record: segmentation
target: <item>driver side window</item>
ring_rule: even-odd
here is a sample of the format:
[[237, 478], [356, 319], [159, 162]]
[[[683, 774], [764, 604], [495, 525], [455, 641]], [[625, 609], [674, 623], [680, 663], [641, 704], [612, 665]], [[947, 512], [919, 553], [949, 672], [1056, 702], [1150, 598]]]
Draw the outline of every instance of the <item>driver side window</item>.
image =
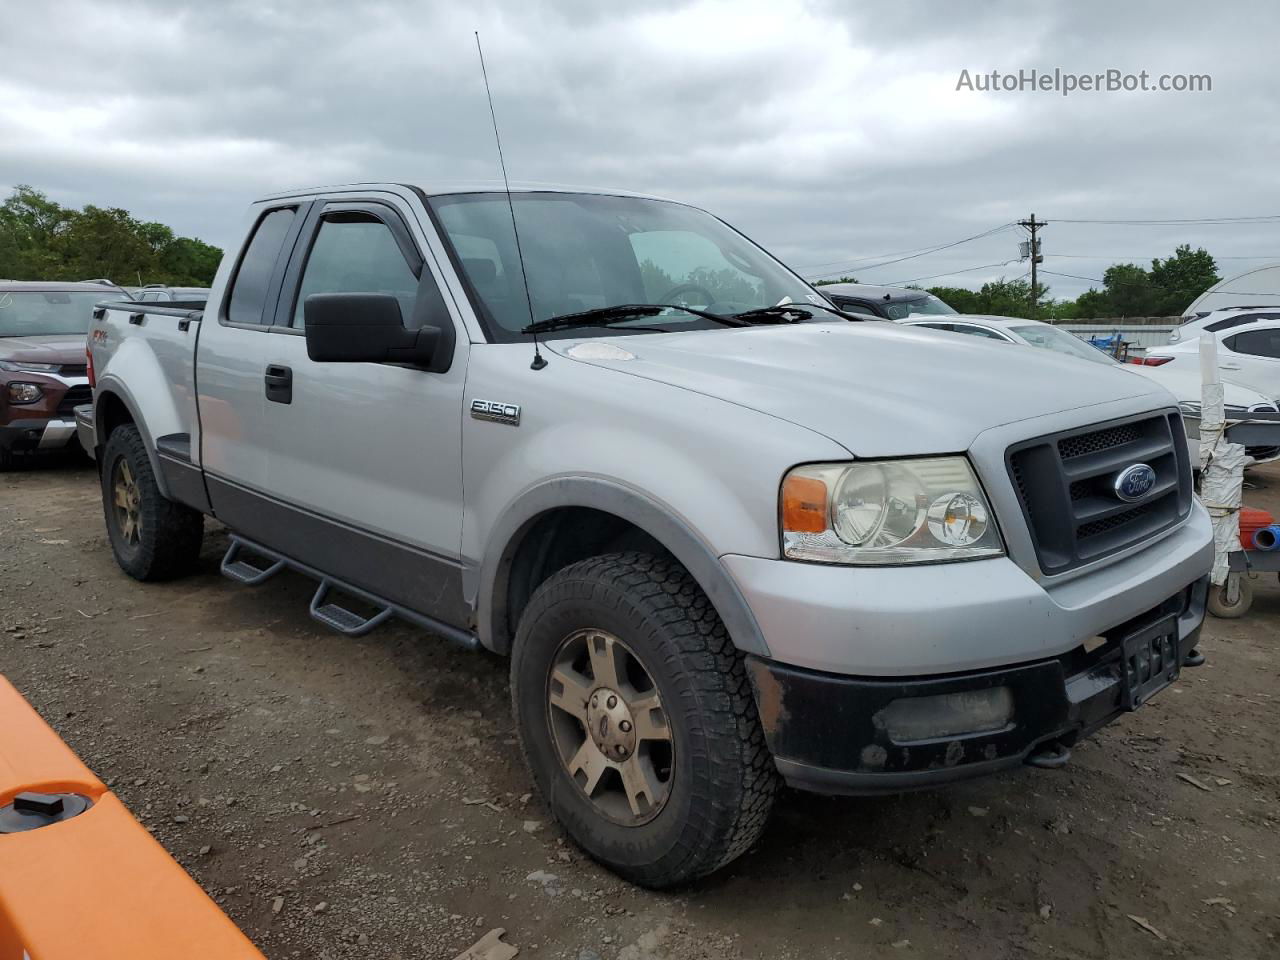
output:
[[381, 293], [394, 295], [399, 302], [402, 320], [408, 327], [413, 316], [419, 281], [406, 261], [389, 227], [379, 219], [365, 213], [339, 213], [322, 219], [301, 278], [291, 325], [296, 328], [304, 327], [304, 304], [308, 296], [320, 293]]

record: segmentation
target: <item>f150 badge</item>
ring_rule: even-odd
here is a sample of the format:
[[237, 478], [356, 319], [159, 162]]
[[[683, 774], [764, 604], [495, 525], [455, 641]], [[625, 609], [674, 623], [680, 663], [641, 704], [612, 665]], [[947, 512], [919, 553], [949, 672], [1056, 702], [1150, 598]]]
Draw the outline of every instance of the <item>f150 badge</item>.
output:
[[521, 410], [520, 405], [502, 402], [479, 399], [473, 399], [470, 408], [472, 417], [479, 420], [484, 420], [516, 426], [520, 424]]

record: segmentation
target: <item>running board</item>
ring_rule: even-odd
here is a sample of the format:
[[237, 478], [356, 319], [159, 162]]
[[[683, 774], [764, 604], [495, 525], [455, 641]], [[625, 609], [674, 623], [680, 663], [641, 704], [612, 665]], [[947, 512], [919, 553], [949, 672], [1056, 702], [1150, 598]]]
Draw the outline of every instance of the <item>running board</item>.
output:
[[260, 585], [285, 568], [285, 562], [278, 559], [267, 567], [259, 567], [240, 558], [240, 553], [245, 544], [237, 538], [233, 537], [230, 545], [221, 563], [221, 571], [224, 576], [243, 585], [254, 586]]
[[[336, 603], [324, 601], [330, 590], [335, 585], [328, 578], [321, 580], [310, 604], [310, 615], [319, 622], [344, 635], [354, 637], [363, 636], [390, 618], [395, 612], [391, 606], [385, 605], [371, 617], [364, 617]], [[347, 592], [349, 588], [339, 586], [340, 591]]]
[[[475, 634], [408, 609], [233, 533], [221, 566], [222, 573], [232, 580], [247, 585], [258, 586], [287, 567], [319, 582], [310, 604], [309, 613], [318, 622], [346, 636], [357, 637], [364, 635], [394, 616], [437, 634], [468, 650], [477, 650], [481, 646]], [[376, 609], [372, 616], [366, 617], [327, 599], [330, 591], [336, 591], [354, 598]], [[268, 561], [268, 566], [258, 566], [240, 557], [244, 551]]]

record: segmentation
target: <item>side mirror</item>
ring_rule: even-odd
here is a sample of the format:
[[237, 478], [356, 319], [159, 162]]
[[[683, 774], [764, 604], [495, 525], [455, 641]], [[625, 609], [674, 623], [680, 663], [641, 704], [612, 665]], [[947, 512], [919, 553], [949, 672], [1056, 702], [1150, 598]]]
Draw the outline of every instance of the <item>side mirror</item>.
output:
[[304, 303], [305, 332], [308, 354], [311, 360], [323, 362], [386, 362], [428, 365], [433, 357], [441, 332], [438, 327], [426, 327], [413, 331], [404, 327], [397, 298], [389, 294], [366, 293], [327, 293], [308, 296]]

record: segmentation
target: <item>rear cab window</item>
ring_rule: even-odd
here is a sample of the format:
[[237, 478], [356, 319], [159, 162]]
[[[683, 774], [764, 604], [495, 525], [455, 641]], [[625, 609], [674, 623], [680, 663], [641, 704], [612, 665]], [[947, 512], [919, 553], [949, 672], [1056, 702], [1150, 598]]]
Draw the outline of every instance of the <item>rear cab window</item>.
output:
[[271, 323], [271, 313], [268, 309], [268, 301], [276, 288], [273, 280], [282, 264], [282, 255], [287, 240], [292, 237], [298, 208], [290, 206], [269, 210], [259, 219], [234, 275], [224, 318], [229, 323], [243, 325], [266, 325]]

